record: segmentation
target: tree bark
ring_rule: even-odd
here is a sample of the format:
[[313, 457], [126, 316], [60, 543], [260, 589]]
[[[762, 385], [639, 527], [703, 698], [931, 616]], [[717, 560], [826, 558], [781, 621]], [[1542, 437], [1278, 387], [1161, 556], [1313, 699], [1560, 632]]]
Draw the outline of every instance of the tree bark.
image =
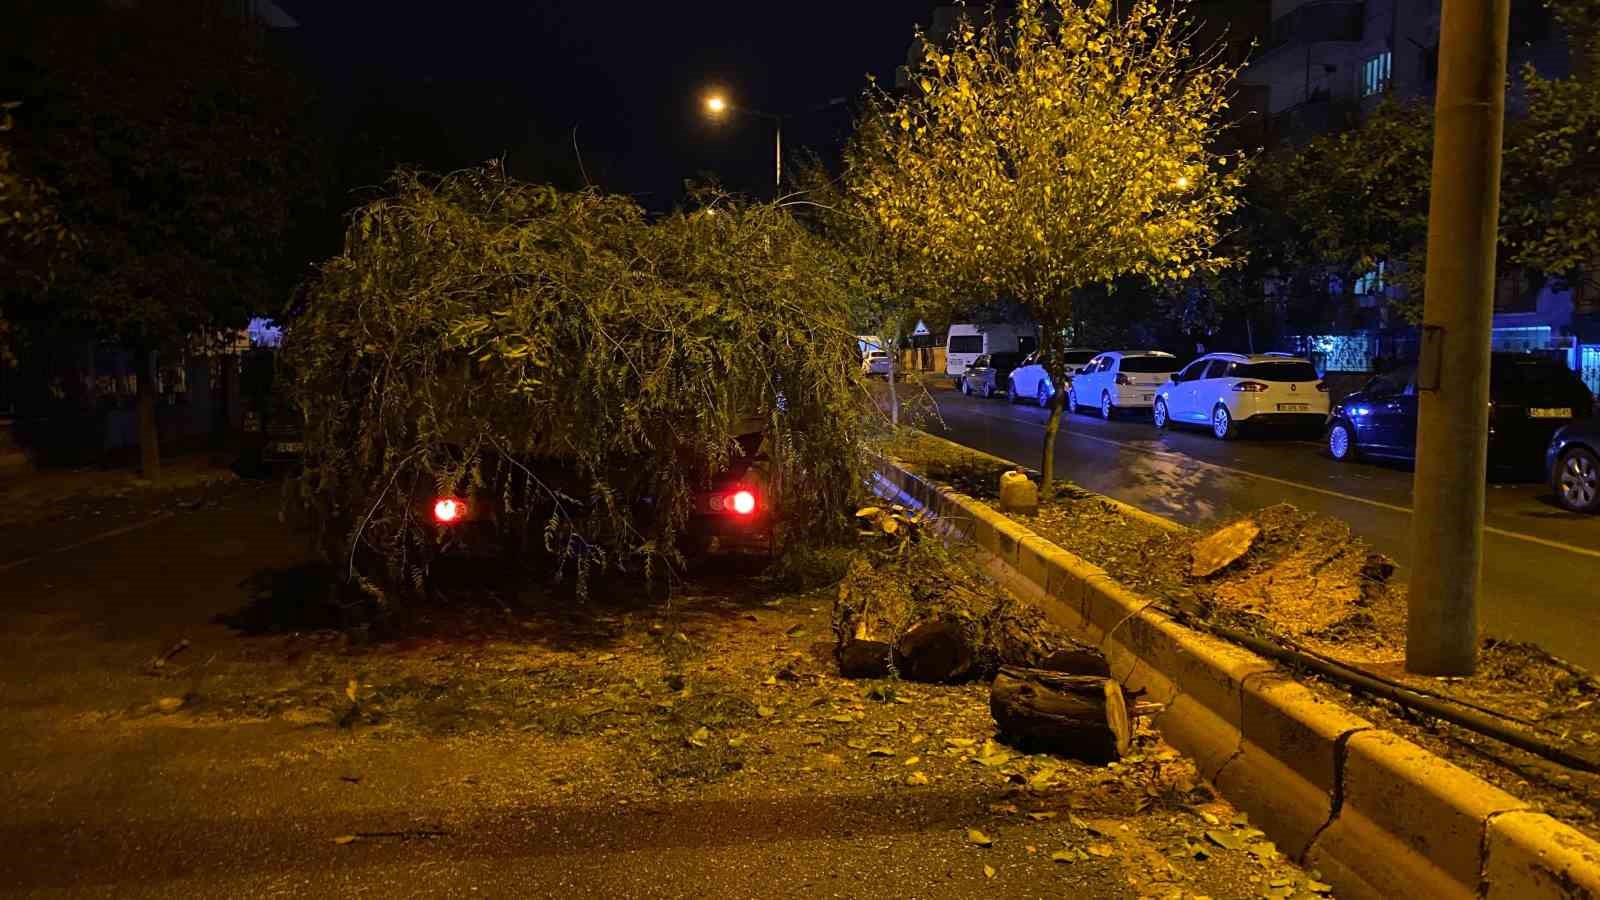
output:
[[1109, 676], [1110, 668], [1103, 654], [1096, 648], [1081, 643], [1050, 622], [1038, 608], [1026, 603], [1003, 599], [996, 604], [986, 617], [983, 627], [987, 670], [993, 673], [1007, 667], [1045, 670], [1074, 675]]
[[999, 672], [991, 688], [991, 714], [1003, 734], [1039, 748], [1085, 760], [1114, 761], [1125, 756], [1130, 748], [1132, 728], [1123, 687], [1114, 680], [1097, 676], [1067, 675], [1033, 669], [1005, 667]]
[[894, 428], [898, 428], [900, 415], [900, 408], [897, 395], [896, 376], [899, 368], [898, 363], [898, 349], [889, 353], [890, 367], [887, 378], [890, 403], [890, 414], [891, 424]]
[[1053, 498], [1055, 448], [1067, 395], [1068, 380], [1065, 376], [1064, 366], [1061, 362], [1060, 329], [1051, 324], [1041, 324], [1040, 343], [1042, 361], [1055, 389], [1052, 396], [1045, 430], [1040, 467], [1040, 502]]
[[153, 481], [159, 480], [161, 473], [159, 438], [155, 409], [157, 389], [153, 367], [154, 354], [142, 348], [136, 351], [137, 405], [140, 460], [140, 471], [143, 478]]

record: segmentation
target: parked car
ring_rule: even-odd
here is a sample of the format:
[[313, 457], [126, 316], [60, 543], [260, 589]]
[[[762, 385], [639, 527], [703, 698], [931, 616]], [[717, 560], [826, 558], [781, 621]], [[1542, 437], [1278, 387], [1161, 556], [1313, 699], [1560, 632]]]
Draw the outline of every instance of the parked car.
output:
[[1564, 508], [1576, 512], [1600, 514], [1600, 419], [1591, 418], [1562, 427], [1551, 439], [1546, 454], [1546, 472], [1558, 504]]
[[862, 375], [888, 377], [892, 370], [892, 361], [888, 352], [880, 349], [865, 351], [862, 360], [861, 371]]
[[[1530, 354], [1496, 353], [1491, 357], [1489, 451], [1491, 464], [1532, 466], [1558, 430], [1576, 419], [1589, 418], [1593, 412], [1593, 397], [1578, 376], [1558, 361]], [[1328, 450], [1335, 459], [1346, 460], [1360, 454], [1405, 459], [1414, 458], [1418, 415], [1414, 364], [1374, 377], [1359, 391], [1346, 397], [1331, 410], [1327, 439]]]
[[[1041, 354], [1036, 352], [1027, 356], [1011, 373], [1007, 381], [1007, 400], [1015, 404], [1027, 398], [1033, 398], [1041, 408], [1047, 407], [1056, 390], [1055, 386], [1040, 359]], [[1095, 350], [1074, 348], [1063, 351], [1063, 362], [1067, 368], [1069, 379], [1100, 352]]]
[[1135, 408], [1151, 409], [1157, 391], [1180, 366], [1172, 354], [1159, 351], [1114, 351], [1102, 353], [1090, 360], [1073, 379], [1068, 389], [1068, 409], [1075, 412], [1086, 402], [1096, 404], [1103, 418], [1110, 419], [1120, 410]]
[[993, 397], [1002, 385], [1007, 385], [1010, 374], [1023, 360], [1023, 354], [1012, 352], [999, 352], [979, 356], [959, 380], [960, 388], [963, 394], [970, 396], [976, 394], [987, 399]]
[[1029, 325], [957, 323], [949, 326], [946, 339], [946, 374], [957, 382], [979, 356], [999, 352], [1030, 353], [1038, 347], [1037, 327]]
[[1212, 353], [1201, 357], [1177, 372], [1157, 392], [1151, 416], [1157, 429], [1174, 425], [1206, 425], [1218, 439], [1226, 440], [1235, 437], [1240, 428], [1250, 424], [1319, 425], [1326, 423], [1330, 407], [1327, 389], [1309, 361], [1282, 355], [1249, 355], [1230, 353]]

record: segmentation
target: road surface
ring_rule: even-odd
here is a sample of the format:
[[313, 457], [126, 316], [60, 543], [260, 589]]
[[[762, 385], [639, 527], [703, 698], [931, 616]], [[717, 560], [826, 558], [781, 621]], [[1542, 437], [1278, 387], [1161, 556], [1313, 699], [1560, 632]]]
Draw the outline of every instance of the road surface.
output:
[[[1405, 565], [1410, 557], [1412, 471], [1408, 467], [1372, 462], [1339, 463], [1328, 456], [1315, 435], [1261, 435], [1223, 443], [1201, 430], [1156, 431], [1144, 416], [1104, 421], [1096, 415], [1068, 415], [1058, 439], [1057, 474], [1083, 486], [1190, 525], [1202, 526], [1281, 501], [1340, 517], [1377, 548]], [[1488, 494], [1482, 625], [1490, 634], [1537, 643], [1553, 653], [1593, 669], [1600, 669], [1600, 517], [1571, 514], [1555, 506], [1546, 485], [1526, 481], [1494, 480]], [[941, 390], [935, 393], [944, 423], [942, 436], [1010, 460], [1037, 467], [1046, 412], [1030, 404], [1016, 407]]]

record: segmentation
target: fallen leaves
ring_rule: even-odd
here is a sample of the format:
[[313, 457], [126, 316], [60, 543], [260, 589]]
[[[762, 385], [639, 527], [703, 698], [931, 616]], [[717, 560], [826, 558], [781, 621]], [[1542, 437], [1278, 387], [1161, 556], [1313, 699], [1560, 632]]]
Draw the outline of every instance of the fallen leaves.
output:
[[915, 771], [905, 777], [905, 784], [909, 786], [924, 786], [929, 784], [930, 780], [926, 774], [920, 771]]
[[994, 842], [992, 838], [979, 829], [969, 829], [966, 834], [967, 841], [972, 844], [981, 847], [987, 848], [992, 846]]

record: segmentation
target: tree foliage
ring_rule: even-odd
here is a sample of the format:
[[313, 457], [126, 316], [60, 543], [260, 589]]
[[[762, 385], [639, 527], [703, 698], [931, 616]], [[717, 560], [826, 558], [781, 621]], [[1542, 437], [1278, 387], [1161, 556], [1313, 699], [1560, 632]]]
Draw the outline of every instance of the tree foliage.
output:
[[1520, 121], [1508, 122], [1504, 164], [1501, 237], [1515, 263], [1570, 280], [1595, 267], [1600, 227], [1600, 85], [1595, 76], [1600, 73], [1600, 0], [1556, 0], [1548, 4], [1569, 36], [1569, 55], [1577, 69], [1572, 76], [1556, 79], [1544, 77], [1530, 64], [1522, 70], [1526, 114]]
[[401, 172], [390, 195], [356, 212], [342, 254], [323, 266], [284, 342], [307, 421], [304, 493], [328, 528], [323, 545], [343, 560], [375, 560], [396, 583], [417, 578], [448, 539], [415, 514], [417, 498], [443, 491], [486, 496], [503, 545], [533, 533], [559, 563], [642, 562], [647, 568], [676, 558], [674, 544], [690, 512], [693, 495], [736, 454], [738, 435], [762, 427], [774, 473], [770, 488], [792, 535], [840, 523], [859, 482], [860, 391], [849, 323], [852, 276], [837, 251], [776, 205], [749, 205], [715, 194], [700, 194], [701, 206], [651, 222], [632, 200], [591, 191], [573, 193], [517, 182], [491, 166], [436, 178]]
[[[1060, 335], [1071, 322], [1072, 291], [1133, 275], [1155, 283], [1224, 268], [1234, 261], [1213, 253], [1221, 222], [1235, 208], [1239, 158], [1213, 151], [1235, 69], [1192, 47], [1185, 1], [1137, 0], [1115, 14], [1108, 0], [1021, 0], [1014, 16], [991, 15], [986, 24], [963, 19], [943, 44], [931, 44], [911, 74], [915, 90], [869, 96], [869, 128], [857, 132], [850, 186], [896, 246], [927, 258], [942, 279], [1022, 301], [1042, 328], [1046, 362], [1060, 378]], [[1051, 444], [1060, 418], [1056, 409], [1047, 430], [1044, 472], [1051, 473]]]
[[1383, 264], [1387, 277], [1407, 289], [1401, 310], [1412, 319], [1420, 317], [1427, 236], [1433, 136], [1433, 110], [1427, 102], [1387, 100], [1354, 127], [1316, 137], [1300, 147], [1267, 158], [1257, 170], [1254, 193], [1266, 204], [1250, 239], [1280, 249], [1269, 257], [1280, 280], [1316, 284], [1320, 295], [1331, 279], [1342, 286], [1343, 302], [1352, 303], [1355, 281]]
[[[314, 185], [312, 152], [301, 136], [308, 100], [288, 69], [275, 60], [258, 29], [204, 0], [78, 9], [79, 4], [36, 5], [13, 53], [17, 126], [8, 149], [11, 191], [20, 183], [35, 198], [50, 197], [53, 218], [12, 219], [0, 242], [5, 310], [29, 330], [111, 339], [154, 349], [182, 344], [203, 328], [242, 326], [250, 314], [278, 309], [294, 271], [280, 255], [290, 238], [294, 206]], [[40, 252], [55, 227], [72, 234], [71, 253]]]

